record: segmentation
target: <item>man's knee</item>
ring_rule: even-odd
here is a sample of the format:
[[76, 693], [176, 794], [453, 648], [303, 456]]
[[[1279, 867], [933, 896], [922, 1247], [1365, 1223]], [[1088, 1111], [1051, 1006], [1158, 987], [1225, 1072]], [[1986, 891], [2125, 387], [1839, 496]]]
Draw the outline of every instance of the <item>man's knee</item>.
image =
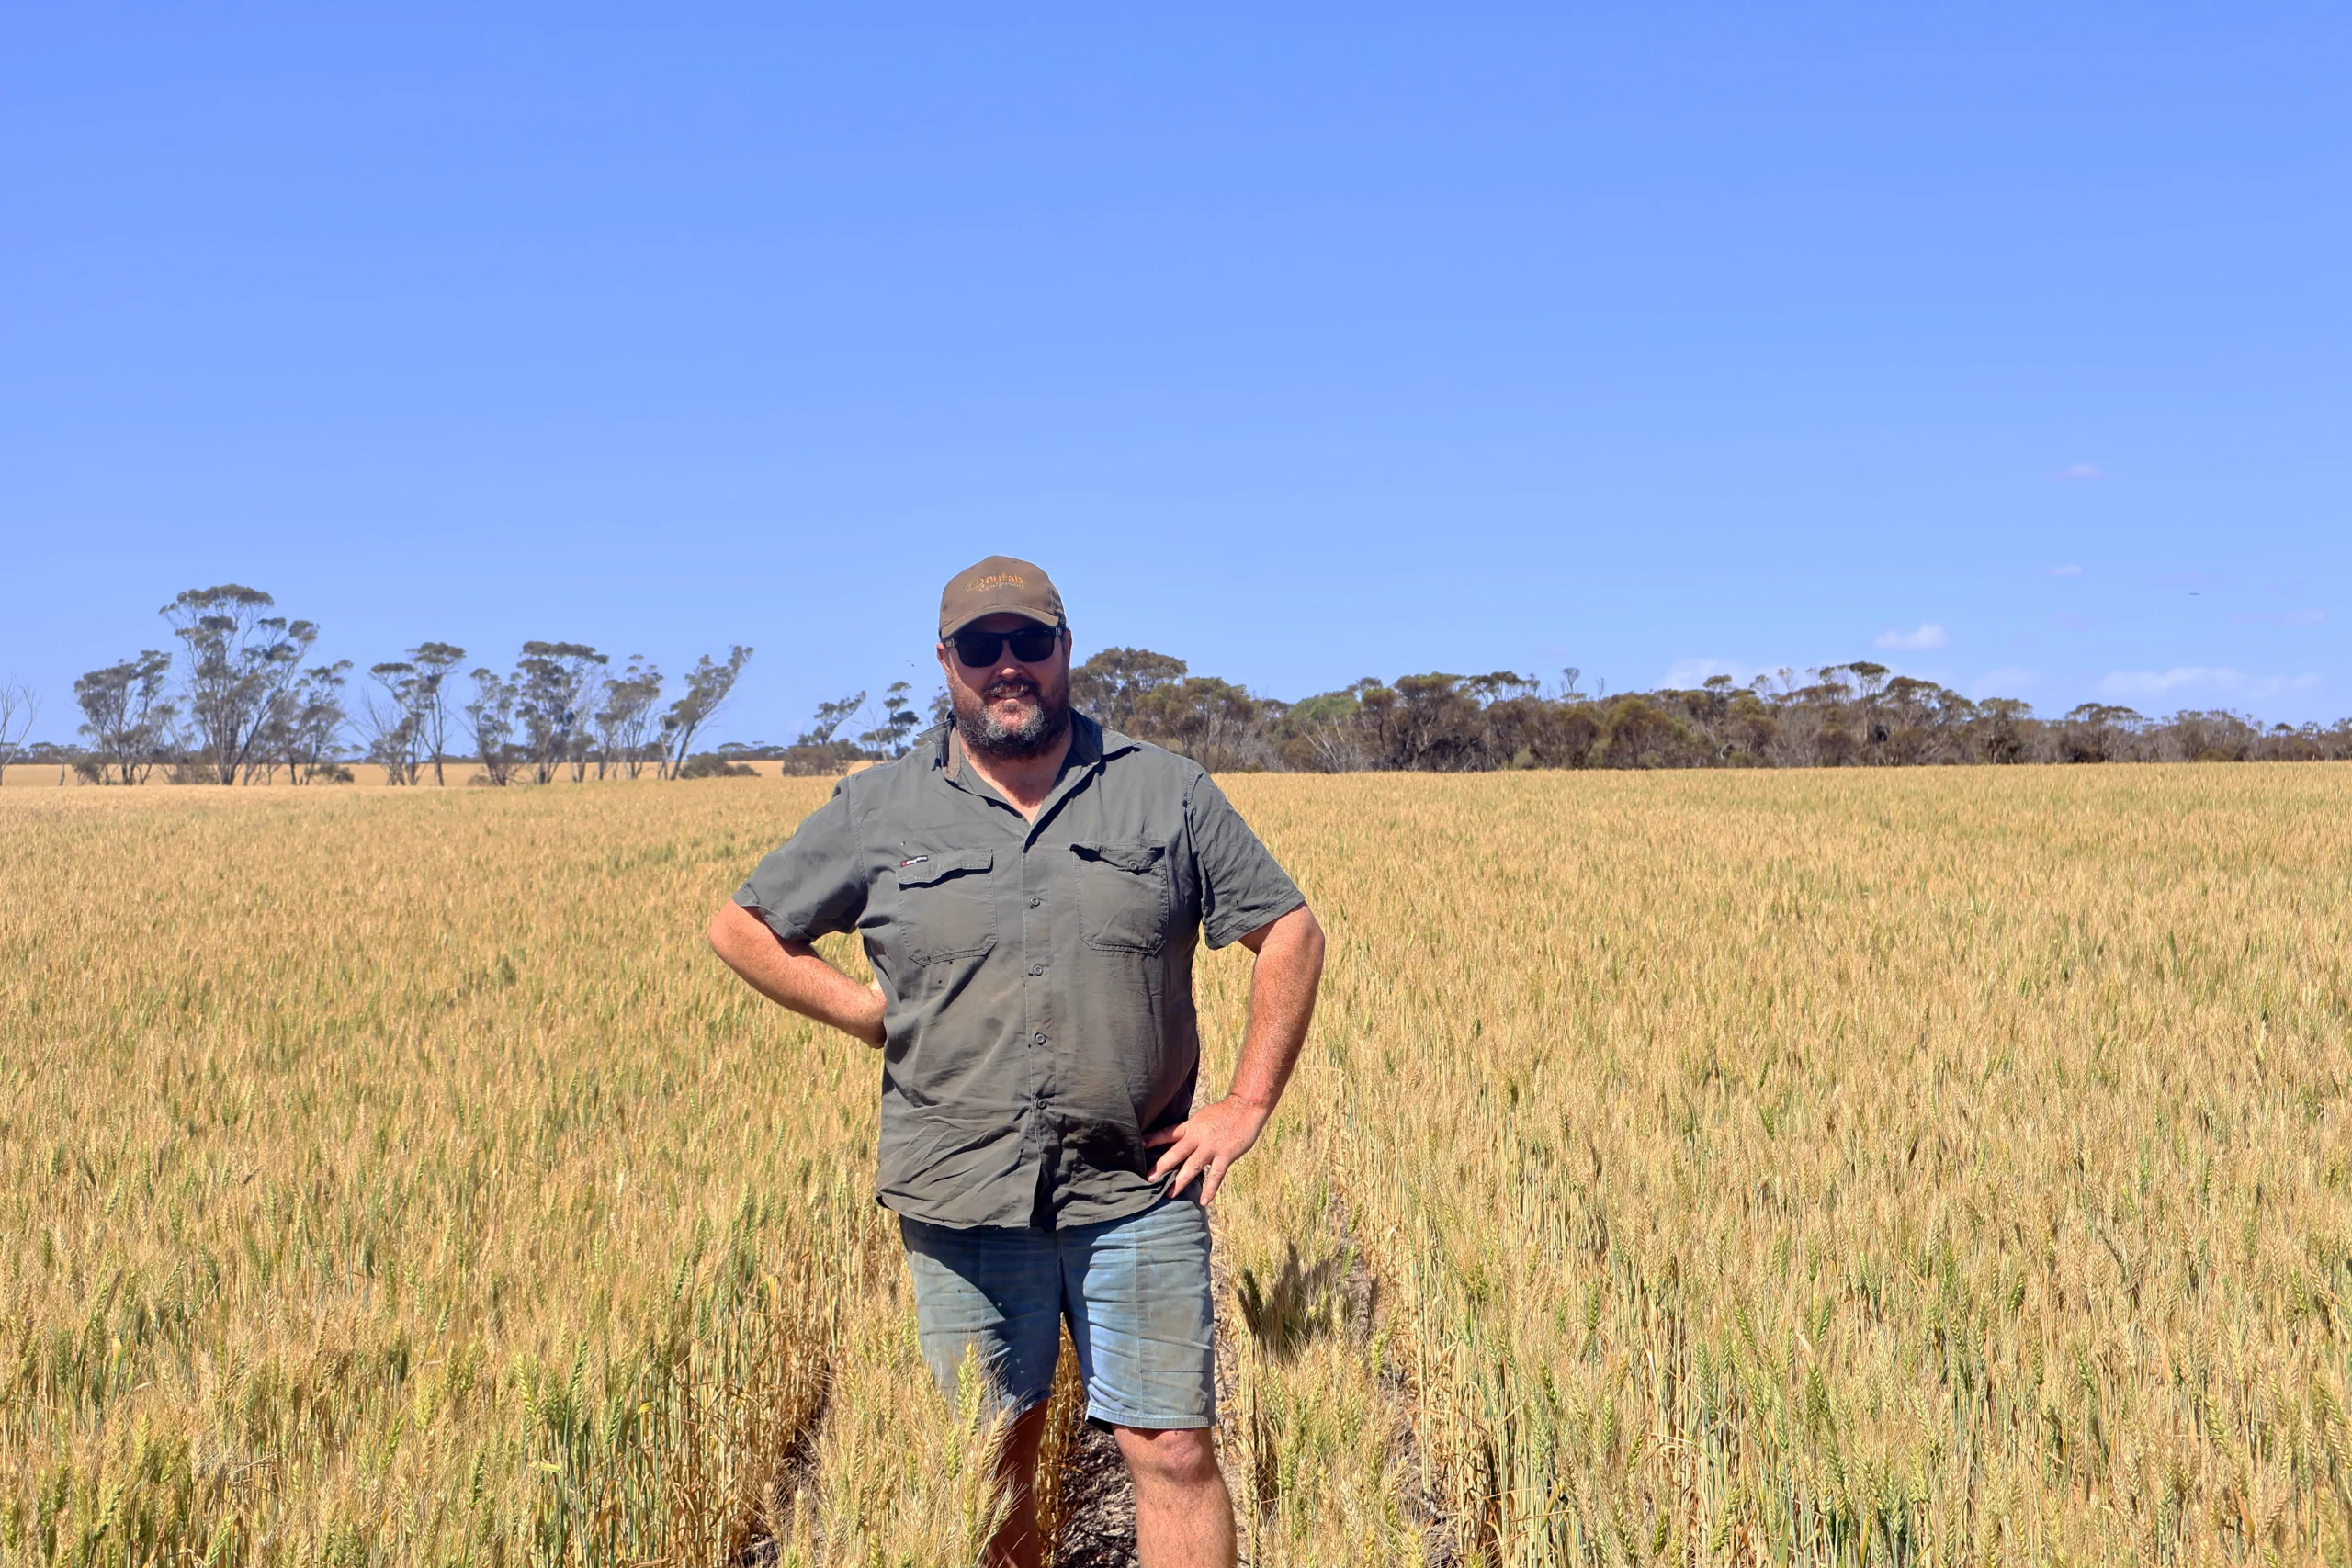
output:
[[1158, 1486], [1185, 1489], [1220, 1481], [1212, 1429], [1206, 1427], [1152, 1429], [1121, 1426], [1114, 1428], [1119, 1444], [1131, 1473], [1138, 1487]]
[[998, 1450], [1000, 1469], [1026, 1477], [1038, 1460], [1048, 1418], [1048, 1404], [1040, 1401], [1005, 1424]]

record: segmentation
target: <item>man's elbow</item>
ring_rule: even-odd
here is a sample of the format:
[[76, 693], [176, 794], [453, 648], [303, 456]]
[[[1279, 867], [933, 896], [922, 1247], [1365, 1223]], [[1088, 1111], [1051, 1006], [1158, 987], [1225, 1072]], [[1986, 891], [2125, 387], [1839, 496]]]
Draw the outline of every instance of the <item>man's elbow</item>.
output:
[[1302, 905], [1298, 912], [1303, 918], [1301, 929], [1301, 940], [1303, 950], [1313, 961], [1318, 972], [1322, 964], [1327, 944], [1325, 931], [1310, 908]]
[[1299, 963], [1319, 972], [1326, 946], [1324, 930], [1309, 907], [1302, 904], [1277, 921], [1275, 928], [1288, 954]]
[[729, 900], [718, 907], [708, 922], [706, 934], [712, 951], [722, 960], [733, 966], [735, 954], [740, 951], [742, 936], [741, 925], [749, 914], [739, 905]]

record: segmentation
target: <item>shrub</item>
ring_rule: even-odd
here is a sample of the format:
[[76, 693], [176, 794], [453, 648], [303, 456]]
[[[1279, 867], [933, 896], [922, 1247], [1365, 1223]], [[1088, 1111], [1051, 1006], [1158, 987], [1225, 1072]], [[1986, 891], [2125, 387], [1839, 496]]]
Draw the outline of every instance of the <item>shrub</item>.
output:
[[757, 770], [747, 763], [733, 761], [714, 752], [702, 752], [690, 757], [680, 768], [675, 776], [681, 779], [696, 779], [719, 777], [757, 776]]

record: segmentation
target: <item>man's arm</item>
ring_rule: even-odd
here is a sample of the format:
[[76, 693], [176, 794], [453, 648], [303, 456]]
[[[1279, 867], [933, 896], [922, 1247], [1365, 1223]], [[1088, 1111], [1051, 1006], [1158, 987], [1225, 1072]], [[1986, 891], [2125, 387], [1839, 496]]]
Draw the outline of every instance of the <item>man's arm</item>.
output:
[[756, 914], [731, 900], [721, 905], [710, 922], [707, 937], [714, 951], [743, 980], [771, 1000], [877, 1048], [884, 1043], [885, 1000], [879, 986], [860, 986], [824, 960], [808, 943], [780, 939]]
[[1186, 1122], [1147, 1136], [1146, 1143], [1164, 1149], [1149, 1175], [1154, 1181], [1173, 1171], [1168, 1192], [1178, 1193], [1198, 1177], [1203, 1203], [1213, 1202], [1227, 1169], [1253, 1146], [1272, 1115], [1300, 1055], [1313, 1013], [1323, 962], [1325, 936], [1310, 909], [1303, 904], [1238, 940], [1254, 953], [1249, 1017], [1240, 1058], [1230, 1092], [1225, 1099], [1197, 1109]]

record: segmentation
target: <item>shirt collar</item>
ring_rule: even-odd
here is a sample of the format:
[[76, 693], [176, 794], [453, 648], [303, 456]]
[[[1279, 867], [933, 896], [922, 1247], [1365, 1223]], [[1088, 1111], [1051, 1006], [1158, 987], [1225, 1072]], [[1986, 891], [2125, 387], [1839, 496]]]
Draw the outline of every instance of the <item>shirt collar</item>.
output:
[[[1026, 838], [1033, 839], [1053, 819], [1062, 803], [1099, 771], [1105, 761], [1133, 749], [1139, 743], [1105, 728], [1089, 715], [1072, 709], [1070, 744], [1054, 784], [1034, 820], [1023, 824]], [[956, 741], [953, 723], [941, 727], [932, 751], [932, 769], [944, 786], [989, 800], [1001, 800], [994, 790], [968, 770], [968, 759]]]
[[[1071, 742], [1057, 779], [1067, 779], [1070, 773], [1134, 749], [1138, 743], [1125, 736], [1108, 730], [1098, 721], [1081, 711], [1070, 710]], [[953, 782], [960, 769], [956, 766], [960, 749], [955, 743], [956, 729], [952, 722], [938, 727], [926, 739], [933, 770]]]

